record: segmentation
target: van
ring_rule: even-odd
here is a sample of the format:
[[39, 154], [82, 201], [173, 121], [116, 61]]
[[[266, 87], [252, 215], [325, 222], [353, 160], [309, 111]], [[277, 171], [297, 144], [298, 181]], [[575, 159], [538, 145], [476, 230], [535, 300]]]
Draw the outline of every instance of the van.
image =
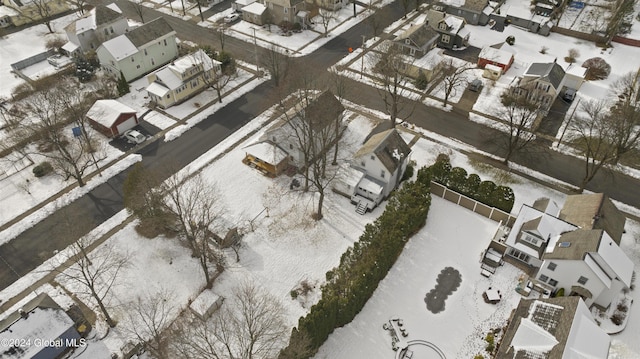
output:
[[570, 102], [574, 100], [576, 95], [576, 91], [573, 89], [567, 89], [564, 93], [563, 98], [565, 101]]

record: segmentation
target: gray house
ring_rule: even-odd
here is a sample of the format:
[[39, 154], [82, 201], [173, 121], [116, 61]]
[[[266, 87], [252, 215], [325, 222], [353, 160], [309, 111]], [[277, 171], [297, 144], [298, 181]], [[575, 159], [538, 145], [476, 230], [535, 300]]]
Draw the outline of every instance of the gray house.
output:
[[532, 63], [523, 76], [517, 79], [517, 84], [511, 90], [516, 96], [525, 96], [528, 100], [539, 104], [543, 112], [548, 111], [562, 89], [565, 76], [565, 72], [561, 66], [555, 62], [550, 63]]
[[[29, 342], [33, 345], [22, 346], [0, 346], [0, 357], [8, 359], [27, 358], [60, 358], [66, 353], [81, 345], [81, 339], [74, 322], [57, 303], [50, 298], [45, 292], [27, 303], [18, 311], [11, 314], [0, 322], [0, 341], [10, 343]], [[50, 345], [34, 345], [38, 341], [50, 343]]]
[[435, 7], [449, 14], [464, 18], [468, 24], [475, 25], [481, 25], [483, 26], [487, 24], [489, 20], [489, 16], [493, 13], [494, 9], [500, 6], [503, 1], [493, 2], [490, 3], [489, 0], [466, 0], [463, 4], [458, 6], [451, 4], [447, 4], [442, 2], [438, 3]]
[[470, 35], [469, 30], [465, 28], [466, 20], [463, 18], [451, 15], [447, 15], [435, 23], [431, 23], [431, 25], [440, 35], [438, 46], [443, 48], [450, 49], [464, 48], [464, 47], [468, 46], [468, 42]]
[[403, 54], [411, 56], [415, 58], [421, 58], [432, 49], [437, 46], [438, 40], [440, 36], [438, 33], [429, 26], [425, 24], [418, 24], [411, 27], [394, 40], [394, 46], [398, 47], [401, 50]]

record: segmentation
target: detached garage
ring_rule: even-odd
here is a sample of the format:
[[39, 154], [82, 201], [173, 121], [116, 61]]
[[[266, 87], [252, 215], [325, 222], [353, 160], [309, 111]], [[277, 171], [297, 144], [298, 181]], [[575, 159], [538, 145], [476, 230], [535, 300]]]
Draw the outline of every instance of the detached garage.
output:
[[97, 100], [87, 113], [86, 117], [93, 128], [111, 138], [124, 134], [124, 132], [136, 126], [139, 122], [135, 110], [115, 100], [108, 99], [108, 100]]

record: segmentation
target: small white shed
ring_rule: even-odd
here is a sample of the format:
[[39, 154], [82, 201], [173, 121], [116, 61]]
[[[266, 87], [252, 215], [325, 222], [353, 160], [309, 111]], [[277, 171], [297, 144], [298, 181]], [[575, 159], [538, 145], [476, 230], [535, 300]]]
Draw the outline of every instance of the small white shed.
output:
[[213, 293], [210, 289], [206, 289], [197, 297], [190, 305], [190, 310], [197, 316], [201, 319], [204, 320], [208, 319], [216, 310], [220, 308], [225, 298]]
[[492, 79], [490, 80], [495, 80], [499, 79], [502, 73], [502, 68], [498, 66], [492, 64], [488, 64], [486, 65], [485, 66], [484, 71], [482, 76], [485, 78]]

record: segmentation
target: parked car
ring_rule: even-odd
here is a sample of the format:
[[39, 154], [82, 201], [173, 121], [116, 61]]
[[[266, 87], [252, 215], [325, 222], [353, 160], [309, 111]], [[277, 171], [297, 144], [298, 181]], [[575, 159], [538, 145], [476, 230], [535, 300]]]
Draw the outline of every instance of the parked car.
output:
[[124, 138], [130, 143], [134, 144], [138, 144], [142, 143], [146, 140], [146, 136], [135, 130], [127, 130], [124, 134]]
[[236, 12], [234, 12], [229, 14], [224, 17], [224, 22], [227, 23], [232, 23], [239, 20], [240, 18], [240, 14]]
[[483, 87], [483, 82], [479, 79], [475, 79], [471, 83], [470, 82], [468, 87], [470, 91], [477, 92], [481, 91]]

